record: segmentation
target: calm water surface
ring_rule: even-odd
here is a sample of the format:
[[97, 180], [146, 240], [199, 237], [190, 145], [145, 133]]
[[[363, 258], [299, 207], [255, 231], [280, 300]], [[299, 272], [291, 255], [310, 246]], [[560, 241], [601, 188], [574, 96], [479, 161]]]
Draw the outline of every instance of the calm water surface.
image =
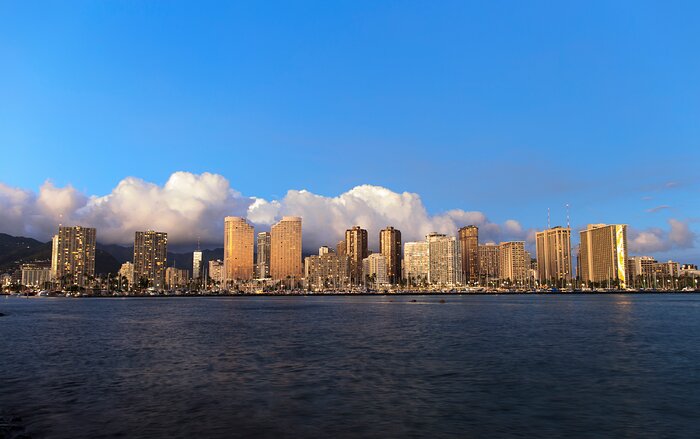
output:
[[0, 298], [0, 356], [0, 416], [20, 416], [25, 433], [33, 437], [87, 438], [110, 437], [485, 437], [700, 437], [700, 295], [590, 296], [443, 296], [447, 303], [439, 304], [440, 297], [196, 298], [104, 299]]

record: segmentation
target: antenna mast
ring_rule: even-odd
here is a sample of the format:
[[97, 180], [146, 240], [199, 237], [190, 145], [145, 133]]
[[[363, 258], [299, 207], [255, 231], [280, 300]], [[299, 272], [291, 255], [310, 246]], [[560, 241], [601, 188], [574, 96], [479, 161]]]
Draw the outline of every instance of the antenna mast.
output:
[[567, 228], [570, 228], [570, 217], [569, 208], [570, 206], [568, 202], [566, 205], [566, 214]]
[[550, 223], [550, 208], [548, 208], [547, 211], [547, 229], [549, 229], [551, 228]]

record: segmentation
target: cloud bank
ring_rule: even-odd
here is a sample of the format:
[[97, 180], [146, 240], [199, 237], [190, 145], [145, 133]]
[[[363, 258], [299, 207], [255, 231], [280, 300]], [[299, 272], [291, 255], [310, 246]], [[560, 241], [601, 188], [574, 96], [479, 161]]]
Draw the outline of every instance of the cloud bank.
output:
[[232, 188], [228, 180], [221, 175], [206, 173], [175, 172], [162, 187], [132, 176], [125, 178], [106, 196], [85, 195], [71, 186], [57, 187], [48, 181], [42, 185], [37, 193], [0, 184], [0, 232], [47, 240], [54, 234], [59, 223], [66, 225], [80, 224], [97, 228], [98, 241], [103, 243], [132, 244], [135, 231], [152, 229], [167, 232], [171, 243], [178, 245], [194, 244], [199, 239], [209, 245], [223, 245], [223, 218], [228, 215], [247, 217], [259, 230], [266, 230], [284, 215], [303, 216], [304, 247], [309, 252], [321, 245], [335, 245], [344, 235], [344, 231], [351, 226], [360, 225], [368, 230], [371, 247], [377, 248], [379, 230], [389, 225], [401, 230], [403, 241], [422, 240], [427, 233], [436, 232], [454, 235], [459, 227], [470, 224], [480, 226], [480, 241], [525, 240], [532, 242], [534, 231], [525, 229], [516, 220], [510, 219], [501, 224], [491, 222], [483, 212], [456, 209], [433, 215], [428, 213], [419, 195], [407, 192], [397, 193], [381, 186], [361, 185], [334, 197], [326, 197], [303, 190], [291, 190], [280, 200], [270, 200], [244, 195]]
[[663, 252], [675, 249], [686, 249], [695, 247], [696, 235], [689, 227], [687, 222], [674, 219], [668, 219], [669, 230], [664, 230], [660, 228], [651, 228], [639, 231], [630, 228], [628, 235], [629, 242], [628, 246], [629, 250], [632, 254], [645, 254], [657, 252]]

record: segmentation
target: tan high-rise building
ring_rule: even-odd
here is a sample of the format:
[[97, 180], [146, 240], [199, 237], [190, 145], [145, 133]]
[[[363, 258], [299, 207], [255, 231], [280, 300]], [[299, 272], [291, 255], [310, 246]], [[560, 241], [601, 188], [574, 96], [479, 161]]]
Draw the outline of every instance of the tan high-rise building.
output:
[[249, 280], [253, 278], [254, 266], [254, 227], [247, 222], [244, 218], [231, 216], [227, 216], [224, 220], [224, 274], [226, 286], [241, 280]]
[[403, 273], [405, 279], [409, 286], [417, 286], [428, 283], [430, 265], [429, 252], [429, 247], [426, 241], [408, 242], [404, 243]]
[[589, 224], [587, 229], [580, 232], [580, 257], [581, 279], [584, 283], [597, 283], [604, 287], [606, 283], [618, 283], [620, 288], [626, 288], [628, 283], [627, 242], [627, 226], [620, 224], [613, 225], [597, 224]]
[[270, 255], [271, 237], [269, 232], [260, 232], [257, 236], [257, 278], [262, 279], [270, 278]]
[[465, 283], [474, 283], [479, 281], [479, 263], [478, 240], [478, 226], [470, 225], [459, 229], [458, 236], [460, 246], [462, 262], [461, 271]]
[[431, 233], [425, 238], [428, 243], [429, 257], [429, 283], [433, 285], [452, 286], [459, 285], [463, 283], [460, 247], [455, 237], [436, 233]]
[[283, 280], [289, 277], [297, 280], [301, 279], [303, 274], [302, 259], [302, 217], [285, 216], [271, 228], [271, 250], [270, 267], [272, 280]]
[[380, 254], [384, 256], [386, 264], [386, 270], [385, 270], [388, 283], [394, 285], [398, 284], [402, 278], [401, 273], [401, 232], [390, 226], [380, 231], [379, 239], [380, 245]]
[[368, 239], [367, 230], [363, 229], [359, 226], [355, 226], [350, 229], [346, 230], [345, 237], [346, 250], [345, 253], [350, 259], [350, 263], [351, 273], [350, 272], [351, 282], [355, 285], [359, 285], [363, 283], [362, 270], [362, 260], [368, 256]]
[[342, 288], [349, 285], [349, 257], [330, 252], [325, 253], [319, 248], [319, 255], [310, 256], [305, 258], [305, 270], [304, 275], [307, 285], [317, 289], [328, 288]]
[[530, 267], [530, 261], [526, 259], [526, 254], [523, 241], [512, 241], [510, 242], [502, 242], [499, 247], [499, 266], [500, 274], [499, 276], [501, 280], [508, 280], [512, 283], [523, 283], [527, 279], [528, 271]]
[[96, 229], [79, 226], [67, 227], [69, 226], [60, 226], [56, 242], [57, 249], [51, 251], [56, 258], [56, 263], [51, 265], [55, 266], [56, 280], [62, 285], [77, 285], [83, 287], [87, 286], [89, 282], [89, 278], [95, 276], [95, 259]]
[[561, 281], [570, 282], [572, 275], [571, 248], [571, 228], [555, 227], [550, 229], [536, 233], [536, 249], [537, 269], [539, 282], [543, 285], [547, 285], [556, 284]]
[[167, 263], [167, 233], [163, 232], [149, 231], [143, 232], [135, 232], [133, 264], [134, 264], [134, 286], [141, 287], [142, 280], [149, 288], [162, 289], [166, 288], [165, 278], [165, 274]]
[[479, 271], [481, 279], [485, 282], [489, 283], [493, 280], [499, 279], [500, 273], [500, 247], [496, 244], [484, 244], [478, 246], [479, 256]]

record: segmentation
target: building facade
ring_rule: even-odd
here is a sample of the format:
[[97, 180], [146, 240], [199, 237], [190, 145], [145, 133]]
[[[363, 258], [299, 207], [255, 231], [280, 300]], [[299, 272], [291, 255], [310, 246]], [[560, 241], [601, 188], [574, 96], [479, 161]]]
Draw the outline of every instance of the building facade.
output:
[[201, 278], [202, 270], [202, 251], [198, 249], [199, 250], [193, 251], [192, 279], [198, 280]]
[[379, 239], [380, 245], [380, 254], [385, 257], [386, 267], [386, 274], [388, 281], [388, 283], [394, 285], [399, 284], [402, 278], [401, 271], [402, 264], [401, 263], [402, 244], [401, 237], [401, 232], [393, 227], [389, 226], [380, 231]]
[[479, 265], [480, 281], [485, 284], [489, 284], [493, 281], [499, 279], [500, 273], [500, 247], [496, 244], [484, 244], [479, 246], [478, 250], [479, 254]]
[[537, 277], [541, 285], [556, 284], [560, 282], [569, 282], [572, 277], [571, 244], [571, 228], [555, 227], [536, 233], [536, 240]]
[[462, 272], [462, 264], [459, 244], [455, 237], [436, 233], [431, 233], [425, 238], [428, 244], [429, 260], [429, 269], [428, 280], [431, 285], [444, 286], [456, 286], [463, 283]]
[[352, 284], [359, 285], [363, 283], [362, 266], [362, 260], [368, 256], [368, 239], [367, 230], [363, 229], [359, 226], [355, 226], [345, 231], [345, 253], [350, 259], [351, 272], [350, 275]]
[[386, 257], [379, 253], [371, 254], [366, 258], [363, 259], [363, 277], [367, 285], [371, 284], [377, 286], [385, 285], [389, 284], [389, 278], [387, 272], [387, 264]]
[[526, 254], [523, 241], [513, 241], [509, 242], [502, 242], [499, 246], [499, 278], [503, 281], [509, 281], [513, 284], [524, 283], [527, 279], [530, 262], [528, 259], [526, 262]]
[[96, 229], [82, 226], [60, 226], [56, 241], [57, 249], [51, 252], [56, 255], [56, 260], [55, 264], [52, 259], [52, 265], [55, 265], [56, 274], [56, 279], [62, 286], [71, 285], [77, 285], [81, 287], [88, 286], [90, 280], [95, 274], [95, 259]]
[[458, 236], [460, 248], [462, 265], [461, 266], [462, 276], [465, 283], [475, 283], [479, 282], [479, 255], [478, 226], [470, 225], [458, 229]]
[[269, 232], [260, 232], [257, 236], [257, 252], [256, 275], [257, 279], [266, 279], [270, 277], [270, 255], [271, 237]]
[[252, 279], [254, 270], [253, 264], [254, 258], [254, 228], [242, 217], [227, 216], [224, 220], [224, 274], [226, 287], [238, 281], [244, 281]]
[[133, 265], [134, 271], [133, 277], [134, 279], [134, 286], [140, 287], [144, 285], [149, 288], [162, 289], [166, 288], [165, 279], [165, 272], [167, 264], [167, 233], [163, 232], [149, 231], [140, 232], [135, 232]]
[[305, 264], [304, 276], [307, 286], [316, 289], [321, 289], [330, 288], [334, 289], [347, 287], [350, 283], [349, 278], [350, 264], [347, 256], [329, 252], [325, 253], [319, 251], [320, 254], [311, 256], [305, 258]]
[[173, 289], [185, 287], [188, 285], [189, 276], [189, 272], [185, 269], [181, 269], [173, 267], [166, 267], [166, 287], [169, 289]]
[[35, 263], [25, 264], [21, 265], [21, 283], [23, 286], [37, 289], [47, 288], [51, 281], [51, 265]]
[[586, 229], [580, 232], [580, 260], [581, 280], [586, 284], [592, 283], [600, 286], [617, 284], [621, 288], [627, 288], [629, 280], [628, 276], [627, 261], [628, 257], [627, 248], [627, 226], [620, 224], [611, 225], [599, 224], [589, 224]]
[[213, 285], [218, 286], [223, 286], [225, 282], [225, 277], [224, 262], [221, 260], [210, 260], [208, 264], [208, 275], [210, 280]]
[[428, 242], [423, 241], [417, 242], [406, 242], [404, 245], [403, 272], [407, 285], [412, 286], [418, 286], [428, 283], [430, 267], [429, 249]]
[[272, 226], [271, 232], [270, 270], [272, 279], [277, 280], [283, 280], [289, 278], [298, 280], [302, 278], [303, 274], [302, 259], [302, 217], [284, 216], [279, 222]]

